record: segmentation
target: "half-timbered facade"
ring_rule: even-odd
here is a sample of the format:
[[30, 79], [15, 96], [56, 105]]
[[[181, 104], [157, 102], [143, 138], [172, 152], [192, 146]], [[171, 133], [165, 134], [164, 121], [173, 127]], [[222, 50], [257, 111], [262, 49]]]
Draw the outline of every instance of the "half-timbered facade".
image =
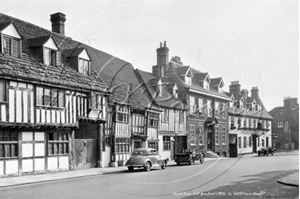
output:
[[229, 120], [229, 151], [231, 157], [235, 157], [239, 154], [250, 153], [257, 153], [258, 149], [262, 147], [268, 147], [272, 146], [272, 132], [271, 127], [273, 118], [266, 110], [260, 97], [259, 96], [259, 91], [257, 87], [253, 87], [251, 90], [251, 97], [247, 89], [240, 90], [241, 86], [238, 81], [234, 81], [229, 87], [230, 89], [228, 95], [232, 98], [232, 102], [228, 110]]
[[181, 100], [178, 99], [178, 89], [176, 85], [171, 80], [166, 77], [161, 77], [154, 69], [154, 73], [151, 73], [136, 69], [137, 72], [142, 80], [146, 86], [148, 91], [151, 95], [154, 103], [156, 103], [162, 110], [157, 119], [158, 133], [158, 146], [154, 147], [158, 149], [159, 153], [162, 157], [172, 159], [174, 158], [174, 154], [179, 152], [182, 148], [186, 148], [187, 141], [186, 120], [186, 110], [184, 105]]
[[[106, 119], [106, 97], [109, 93], [105, 83], [98, 76], [93, 68], [95, 64], [89, 54], [85, 45], [79, 43], [64, 35], [63, 23], [66, 17], [61, 13], [57, 13], [51, 16], [53, 31], [46, 30], [37, 26], [6, 15], [0, 14], [0, 106], [0, 176], [18, 175], [61, 170], [68, 170], [85, 168], [79, 154], [76, 138], [86, 138], [83, 134], [87, 132], [98, 138], [95, 144], [96, 152], [95, 163], [89, 167], [101, 166], [103, 154], [98, 149], [102, 147], [100, 138], [104, 132], [104, 123]], [[79, 142], [85, 143], [89, 140], [77, 140]], [[90, 130], [84, 130], [88, 124]]]

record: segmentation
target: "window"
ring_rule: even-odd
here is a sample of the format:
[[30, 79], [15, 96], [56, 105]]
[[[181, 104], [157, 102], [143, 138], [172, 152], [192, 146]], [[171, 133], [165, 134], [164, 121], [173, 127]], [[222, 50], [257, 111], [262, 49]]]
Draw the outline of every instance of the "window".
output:
[[222, 118], [224, 118], [226, 117], [225, 114], [226, 109], [225, 111], [226, 104], [224, 103], [222, 103], [221, 112]]
[[238, 137], [238, 148], [241, 148], [241, 137]]
[[243, 127], [245, 128], [247, 125], [247, 118], [243, 118]]
[[90, 70], [89, 67], [89, 61], [84, 59], [79, 58], [79, 70], [78, 70], [79, 72], [84, 74], [89, 75]]
[[104, 104], [104, 100], [105, 100], [104, 96], [97, 94], [93, 94], [91, 98], [92, 102], [91, 100], [91, 107], [92, 109], [103, 110]]
[[219, 117], [220, 109], [220, 103], [219, 102], [215, 102], [215, 108], [214, 106], [215, 110], [215, 117], [219, 118], [217, 117]]
[[6, 85], [5, 81], [0, 81], [0, 102], [6, 102]]
[[219, 143], [219, 127], [216, 126], [215, 129], [215, 144], [218, 145]]
[[179, 110], [179, 123], [184, 123], [184, 111], [183, 110]]
[[153, 148], [157, 150], [158, 150], [158, 142], [152, 141], [148, 141], [148, 148]]
[[129, 153], [129, 148], [130, 142], [129, 138], [116, 138], [116, 148], [115, 146], [116, 151], [114, 152], [119, 153]]
[[207, 116], [210, 117], [212, 116], [211, 105], [211, 100], [207, 100]]
[[222, 127], [222, 144], [226, 144], [226, 134], [225, 127]]
[[243, 139], [243, 147], [246, 148], [247, 146], [247, 137], [244, 136]]
[[209, 90], [209, 82], [205, 80], [204, 79], [203, 85], [204, 89]]
[[159, 115], [156, 113], [149, 112], [148, 119], [148, 126], [151, 127], [158, 127], [158, 121]]
[[132, 115], [132, 121], [131, 119], [132, 127], [132, 133], [135, 134], [144, 134], [144, 117], [143, 115], [133, 114]]
[[191, 96], [190, 97], [190, 114], [195, 114], [197, 110], [197, 107], [195, 97]]
[[128, 107], [124, 106], [119, 106], [121, 107], [117, 108], [117, 121], [120, 122], [128, 123]]
[[250, 135], [249, 137], [249, 147], [253, 146], [252, 145], [252, 139]]
[[230, 119], [231, 129], [234, 129], [235, 128], [234, 121], [234, 117], [231, 116]]
[[190, 124], [190, 142], [191, 144], [195, 144], [195, 125], [194, 124]]
[[202, 145], [203, 145], [203, 133], [204, 135], [203, 125], [200, 125], [199, 128], [199, 134], [200, 132], [199, 139], [199, 144]]
[[0, 131], [0, 159], [5, 158], [11, 158], [18, 157], [18, 133], [16, 132], [4, 131]]
[[198, 104], [199, 114], [202, 115], [203, 115], [203, 109], [202, 111], [203, 105], [203, 99], [201, 98], [198, 99]]
[[249, 121], [248, 127], [251, 128], [252, 126], [252, 119], [249, 118], [248, 123]]
[[15, 57], [19, 57], [20, 55], [20, 40], [18, 39], [6, 36], [3, 36], [3, 46], [4, 54], [6, 54], [11, 55]]
[[178, 96], [178, 90], [175, 88], [173, 88], [173, 95], [176, 99]]
[[164, 122], [168, 123], [169, 121], [169, 110], [168, 109], [164, 109], [162, 115], [162, 122]]
[[262, 139], [261, 143], [263, 148], [265, 145], [264, 139]]
[[242, 119], [238, 118], [237, 119], [238, 128], [242, 127], [241, 126], [241, 120]]
[[185, 83], [191, 85], [191, 77], [188, 73], [185, 77]]
[[170, 139], [171, 141], [170, 136], [163, 136], [163, 150], [165, 151], [169, 151], [171, 150], [170, 146], [171, 147], [170, 141]]
[[49, 132], [48, 149], [48, 155], [67, 155], [69, 152], [69, 142], [68, 133], [66, 132], [51, 132], [50, 134]]
[[65, 105], [65, 92], [60, 90], [47, 88], [37, 87], [36, 88], [36, 104], [40, 106], [45, 106], [58, 107], [63, 108]]
[[257, 128], [256, 124], [256, 120], [254, 118], [253, 120], [253, 128]]
[[283, 127], [283, 122], [278, 122], [278, 127]]
[[44, 47], [44, 64], [48, 66], [55, 66], [56, 64], [56, 51], [48, 48]]

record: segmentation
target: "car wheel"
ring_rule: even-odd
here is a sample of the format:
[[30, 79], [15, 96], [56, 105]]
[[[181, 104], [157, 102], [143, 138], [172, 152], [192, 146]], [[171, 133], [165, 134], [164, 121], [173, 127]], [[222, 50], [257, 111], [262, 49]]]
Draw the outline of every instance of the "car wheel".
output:
[[273, 153], [270, 154], [273, 156]]
[[151, 163], [150, 162], [146, 162], [145, 167], [144, 167], [146, 171], [150, 171], [151, 167]]
[[164, 161], [161, 167], [162, 169], [166, 169], [166, 162]]
[[177, 162], [177, 165], [180, 165], [180, 162]]
[[129, 172], [130, 171], [133, 171], [134, 169], [134, 167], [128, 167]]
[[189, 165], [193, 165], [193, 163], [190, 159], [189, 161]]

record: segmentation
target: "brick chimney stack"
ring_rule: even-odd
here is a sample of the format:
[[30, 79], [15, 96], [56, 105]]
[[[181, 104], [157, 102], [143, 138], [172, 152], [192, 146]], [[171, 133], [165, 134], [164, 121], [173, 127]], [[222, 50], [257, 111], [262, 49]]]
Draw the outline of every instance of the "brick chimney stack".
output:
[[157, 65], [152, 67], [152, 73], [158, 77], [164, 77], [165, 75], [165, 70], [168, 64], [169, 60], [169, 49], [166, 44], [166, 41], [164, 41], [164, 44], [160, 43], [160, 47], [156, 50], [157, 52]]
[[51, 15], [50, 16], [50, 20], [52, 23], [52, 32], [54, 32], [58, 33], [62, 35], [65, 35], [65, 24], [64, 24], [66, 20], [65, 14], [59, 12]]
[[253, 87], [251, 90], [251, 97], [255, 99], [258, 99], [259, 95], [259, 91], [257, 87]]
[[231, 95], [232, 94], [235, 98], [238, 98], [239, 94], [240, 96], [241, 84], [240, 86], [239, 81], [233, 81], [229, 87], [229, 91]]

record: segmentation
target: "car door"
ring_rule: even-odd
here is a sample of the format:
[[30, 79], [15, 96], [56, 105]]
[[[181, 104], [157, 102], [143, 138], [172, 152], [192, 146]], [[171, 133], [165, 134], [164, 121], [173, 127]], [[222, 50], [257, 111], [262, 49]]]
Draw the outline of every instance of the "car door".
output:
[[158, 154], [156, 150], [153, 150], [149, 151], [148, 155], [149, 153], [149, 158], [151, 161], [152, 165], [156, 165], [158, 162]]

